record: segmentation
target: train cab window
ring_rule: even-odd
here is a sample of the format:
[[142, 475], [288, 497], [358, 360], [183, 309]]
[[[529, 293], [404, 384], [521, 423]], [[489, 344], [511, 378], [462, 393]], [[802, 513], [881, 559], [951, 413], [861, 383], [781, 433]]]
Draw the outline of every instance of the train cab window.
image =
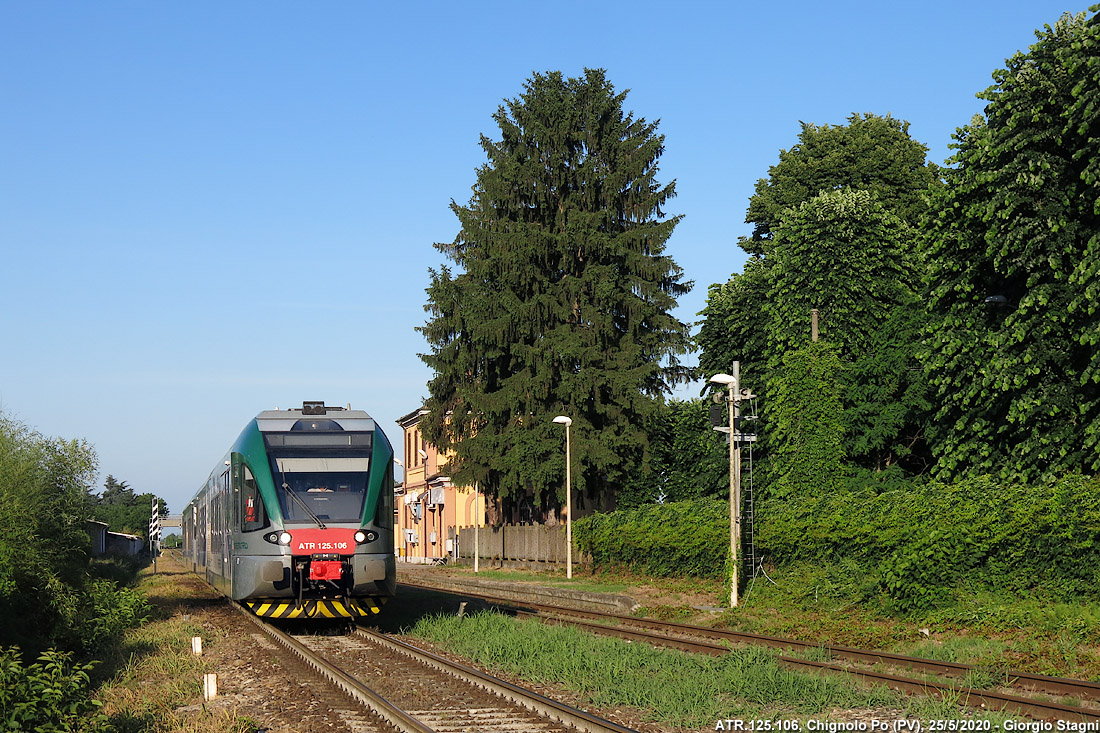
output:
[[268, 524], [268, 517], [256, 481], [248, 466], [241, 464], [240, 514], [242, 531], [248, 532], [266, 528]]
[[289, 522], [352, 522], [361, 520], [369, 473], [369, 458], [365, 456], [275, 455], [272, 460], [276, 483], [276, 488], [284, 518]]

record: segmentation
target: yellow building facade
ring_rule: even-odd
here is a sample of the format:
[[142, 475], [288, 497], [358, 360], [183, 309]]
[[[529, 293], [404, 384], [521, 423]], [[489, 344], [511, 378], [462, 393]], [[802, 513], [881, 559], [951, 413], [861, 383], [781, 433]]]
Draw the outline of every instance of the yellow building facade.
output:
[[485, 526], [485, 497], [477, 496], [473, 488], [453, 486], [447, 471], [448, 456], [424, 441], [419, 428], [420, 421], [429, 412], [422, 407], [396, 420], [403, 432], [404, 460], [404, 483], [395, 492], [394, 510], [395, 514], [394, 527], [395, 555], [402, 561], [417, 563], [437, 563], [458, 558], [458, 529], [474, 526], [476, 516], [481, 526]]

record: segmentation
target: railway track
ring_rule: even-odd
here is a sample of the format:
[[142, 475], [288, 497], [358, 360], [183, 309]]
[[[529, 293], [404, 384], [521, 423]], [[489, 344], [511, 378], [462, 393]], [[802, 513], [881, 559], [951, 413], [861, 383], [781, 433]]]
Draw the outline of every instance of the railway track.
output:
[[241, 609], [242, 613], [256, 624], [262, 633], [340, 691], [354, 704], [342, 711], [345, 722], [357, 733], [394, 730], [412, 733], [463, 731], [522, 731], [614, 733], [637, 733], [633, 730], [475, 670], [383, 634], [360, 628], [351, 636], [292, 636]]
[[[730, 644], [748, 644], [795, 651], [825, 652], [831, 661], [823, 662], [782, 655], [777, 656], [779, 663], [791, 668], [838, 672], [909, 693], [938, 696], [980, 709], [1013, 712], [1039, 719], [1100, 723], [1100, 709], [1091, 709], [998, 690], [980, 689], [924, 678], [906, 677], [880, 670], [901, 668], [923, 675], [964, 679], [979, 671], [975, 666], [839, 646], [808, 643], [789, 639], [604, 613], [600, 613], [544, 604], [521, 603], [474, 592], [461, 592], [403, 580], [400, 584], [483, 600], [523, 616], [531, 616], [548, 623], [567, 623], [591, 632], [699, 653], [718, 655], [728, 653]], [[1100, 683], [1019, 672], [1006, 672], [1003, 687], [1016, 691], [1020, 689], [1081, 700], [1100, 700]]]

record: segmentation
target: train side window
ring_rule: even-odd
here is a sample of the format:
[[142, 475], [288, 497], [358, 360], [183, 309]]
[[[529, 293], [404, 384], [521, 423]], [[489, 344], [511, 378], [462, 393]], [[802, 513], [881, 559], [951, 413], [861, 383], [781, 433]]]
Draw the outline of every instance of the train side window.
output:
[[242, 531], [247, 532], [262, 529], [268, 526], [268, 519], [264, 504], [254, 477], [247, 465], [241, 465], [242, 484], [240, 494], [241, 501], [240, 512]]

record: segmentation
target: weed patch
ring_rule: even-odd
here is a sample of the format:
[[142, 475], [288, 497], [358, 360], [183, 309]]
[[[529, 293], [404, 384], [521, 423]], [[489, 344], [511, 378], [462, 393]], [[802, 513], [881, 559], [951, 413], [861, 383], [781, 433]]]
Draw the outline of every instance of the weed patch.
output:
[[449, 615], [420, 620], [410, 632], [485, 666], [502, 670], [536, 684], [559, 685], [582, 695], [590, 704], [600, 707], [630, 706], [651, 711], [654, 718], [663, 724], [684, 727], [700, 727], [724, 718], [787, 717], [810, 716], [837, 708], [901, 708], [924, 703], [908, 701], [883, 687], [866, 689], [842, 677], [801, 673], [779, 666], [770, 652], [756, 647], [736, 648], [721, 657], [697, 655], [589, 635], [574, 628], [543, 625], [534, 621], [517, 620], [493, 613], [479, 613], [460, 618]]

